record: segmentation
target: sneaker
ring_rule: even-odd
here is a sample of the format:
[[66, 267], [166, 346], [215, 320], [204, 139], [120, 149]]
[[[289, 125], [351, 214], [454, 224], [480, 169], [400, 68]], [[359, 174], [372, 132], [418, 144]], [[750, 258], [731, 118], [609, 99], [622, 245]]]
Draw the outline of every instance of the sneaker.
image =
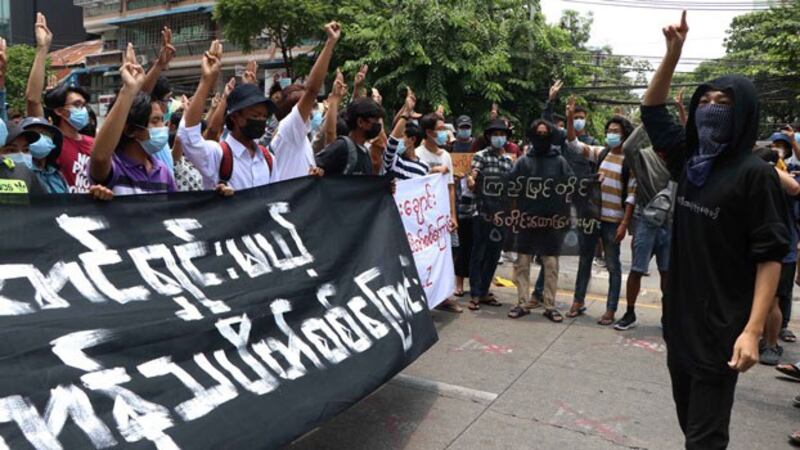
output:
[[764, 365], [775, 366], [779, 364], [783, 353], [783, 348], [779, 345], [772, 347], [767, 347], [761, 352], [759, 362]]
[[620, 320], [614, 325], [614, 329], [622, 331], [631, 329], [637, 327], [638, 323], [637, 318], [634, 312], [626, 312]]
[[594, 263], [595, 266], [603, 268], [606, 267], [606, 262], [601, 258], [595, 258]]

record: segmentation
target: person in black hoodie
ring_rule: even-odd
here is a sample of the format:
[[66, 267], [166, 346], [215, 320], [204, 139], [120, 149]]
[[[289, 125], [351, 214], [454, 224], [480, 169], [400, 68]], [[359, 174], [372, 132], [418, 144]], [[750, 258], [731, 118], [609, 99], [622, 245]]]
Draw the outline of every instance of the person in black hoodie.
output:
[[663, 324], [674, 400], [687, 449], [722, 449], [728, 446], [730, 417], [738, 374], [746, 371], [758, 361], [758, 344], [779, 280], [782, 259], [789, 250], [789, 233], [785, 223], [786, 207], [776, 171], [752, 153], [759, 121], [758, 96], [752, 82], [740, 76], [728, 76], [700, 85], [692, 97], [686, 129], [677, 124], [665, 106], [673, 74], [689, 29], [684, 11], [681, 23], [664, 28], [667, 52], [644, 97], [641, 108], [642, 120], [654, 147], [665, 150], [671, 176], [678, 181], [673, 230], [670, 273], [663, 302]]
[[[538, 242], [547, 243], [549, 248], [537, 249], [542, 259], [542, 272], [544, 276], [544, 288], [542, 298], [545, 308], [544, 316], [555, 323], [563, 322], [563, 318], [555, 306], [555, 297], [558, 285], [560, 239], [554, 234], [546, 232], [547, 236], [537, 235], [537, 242], [523, 243], [518, 241], [518, 254], [514, 266], [513, 278], [518, 290], [518, 304], [507, 314], [511, 318], [518, 318], [528, 314], [530, 310], [540, 305], [529, 300], [530, 268], [533, 255], [524, 253], [524, 249], [533, 247]], [[558, 179], [573, 176], [573, 171], [565, 158], [561, 156], [554, 142], [558, 130], [549, 122], [541, 119], [534, 122], [527, 133], [527, 137], [531, 144], [528, 153], [517, 160], [508, 176], [509, 182], [514, 183], [518, 178], [539, 177], [546, 179]]]

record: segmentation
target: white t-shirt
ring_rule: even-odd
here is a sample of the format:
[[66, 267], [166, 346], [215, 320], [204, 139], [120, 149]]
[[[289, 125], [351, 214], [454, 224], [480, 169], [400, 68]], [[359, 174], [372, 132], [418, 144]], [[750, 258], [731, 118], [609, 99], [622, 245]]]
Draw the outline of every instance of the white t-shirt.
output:
[[275, 164], [276, 180], [282, 181], [307, 176], [311, 168], [315, 166], [313, 149], [308, 136], [310, 129], [310, 122], [303, 120], [296, 105], [289, 114], [281, 121], [270, 143], [270, 149], [275, 156]]
[[448, 173], [444, 175], [447, 179], [448, 184], [454, 184], [453, 165], [450, 154], [444, 150], [440, 150], [440, 154], [436, 154], [430, 151], [423, 145], [421, 145], [416, 150], [417, 157], [422, 161], [429, 165], [432, 170], [440, 166], [446, 166], [448, 169]]

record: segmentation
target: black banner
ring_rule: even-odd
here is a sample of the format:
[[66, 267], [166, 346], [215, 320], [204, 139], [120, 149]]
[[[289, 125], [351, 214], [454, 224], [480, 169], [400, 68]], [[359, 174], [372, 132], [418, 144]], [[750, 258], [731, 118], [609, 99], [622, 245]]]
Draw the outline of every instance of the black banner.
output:
[[0, 448], [101, 448], [125, 446], [140, 448], [273, 448], [291, 441], [369, 394], [421, 355], [438, 340], [397, 210], [385, 179], [363, 178], [302, 179], [242, 192], [226, 200], [212, 193], [120, 197], [109, 203], [59, 196], [33, 198], [27, 206], [15, 198], [0, 207]]
[[488, 176], [483, 178], [484, 206], [482, 219], [491, 222], [504, 232], [504, 250], [527, 254], [551, 256], [580, 254], [580, 244], [586, 237], [599, 232], [601, 203], [600, 194], [600, 184], [597, 177], [519, 177], [510, 180], [504, 177]]

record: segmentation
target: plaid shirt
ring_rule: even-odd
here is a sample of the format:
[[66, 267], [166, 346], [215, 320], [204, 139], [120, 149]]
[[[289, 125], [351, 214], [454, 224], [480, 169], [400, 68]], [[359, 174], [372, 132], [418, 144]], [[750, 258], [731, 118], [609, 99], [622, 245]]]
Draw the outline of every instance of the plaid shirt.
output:
[[493, 192], [487, 194], [485, 180], [496, 180], [501, 186], [505, 186], [505, 177], [511, 170], [513, 166], [513, 160], [506, 154], [502, 154], [490, 147], [475, 153], [471, 166], [472, 170], [478, 172], [478, 176], [476, 180], [475, 199], [477, 209], [476, 214], [493, 212], [494, 208], [490, 205], [492, 198], [499, 200], [498, 196]]

